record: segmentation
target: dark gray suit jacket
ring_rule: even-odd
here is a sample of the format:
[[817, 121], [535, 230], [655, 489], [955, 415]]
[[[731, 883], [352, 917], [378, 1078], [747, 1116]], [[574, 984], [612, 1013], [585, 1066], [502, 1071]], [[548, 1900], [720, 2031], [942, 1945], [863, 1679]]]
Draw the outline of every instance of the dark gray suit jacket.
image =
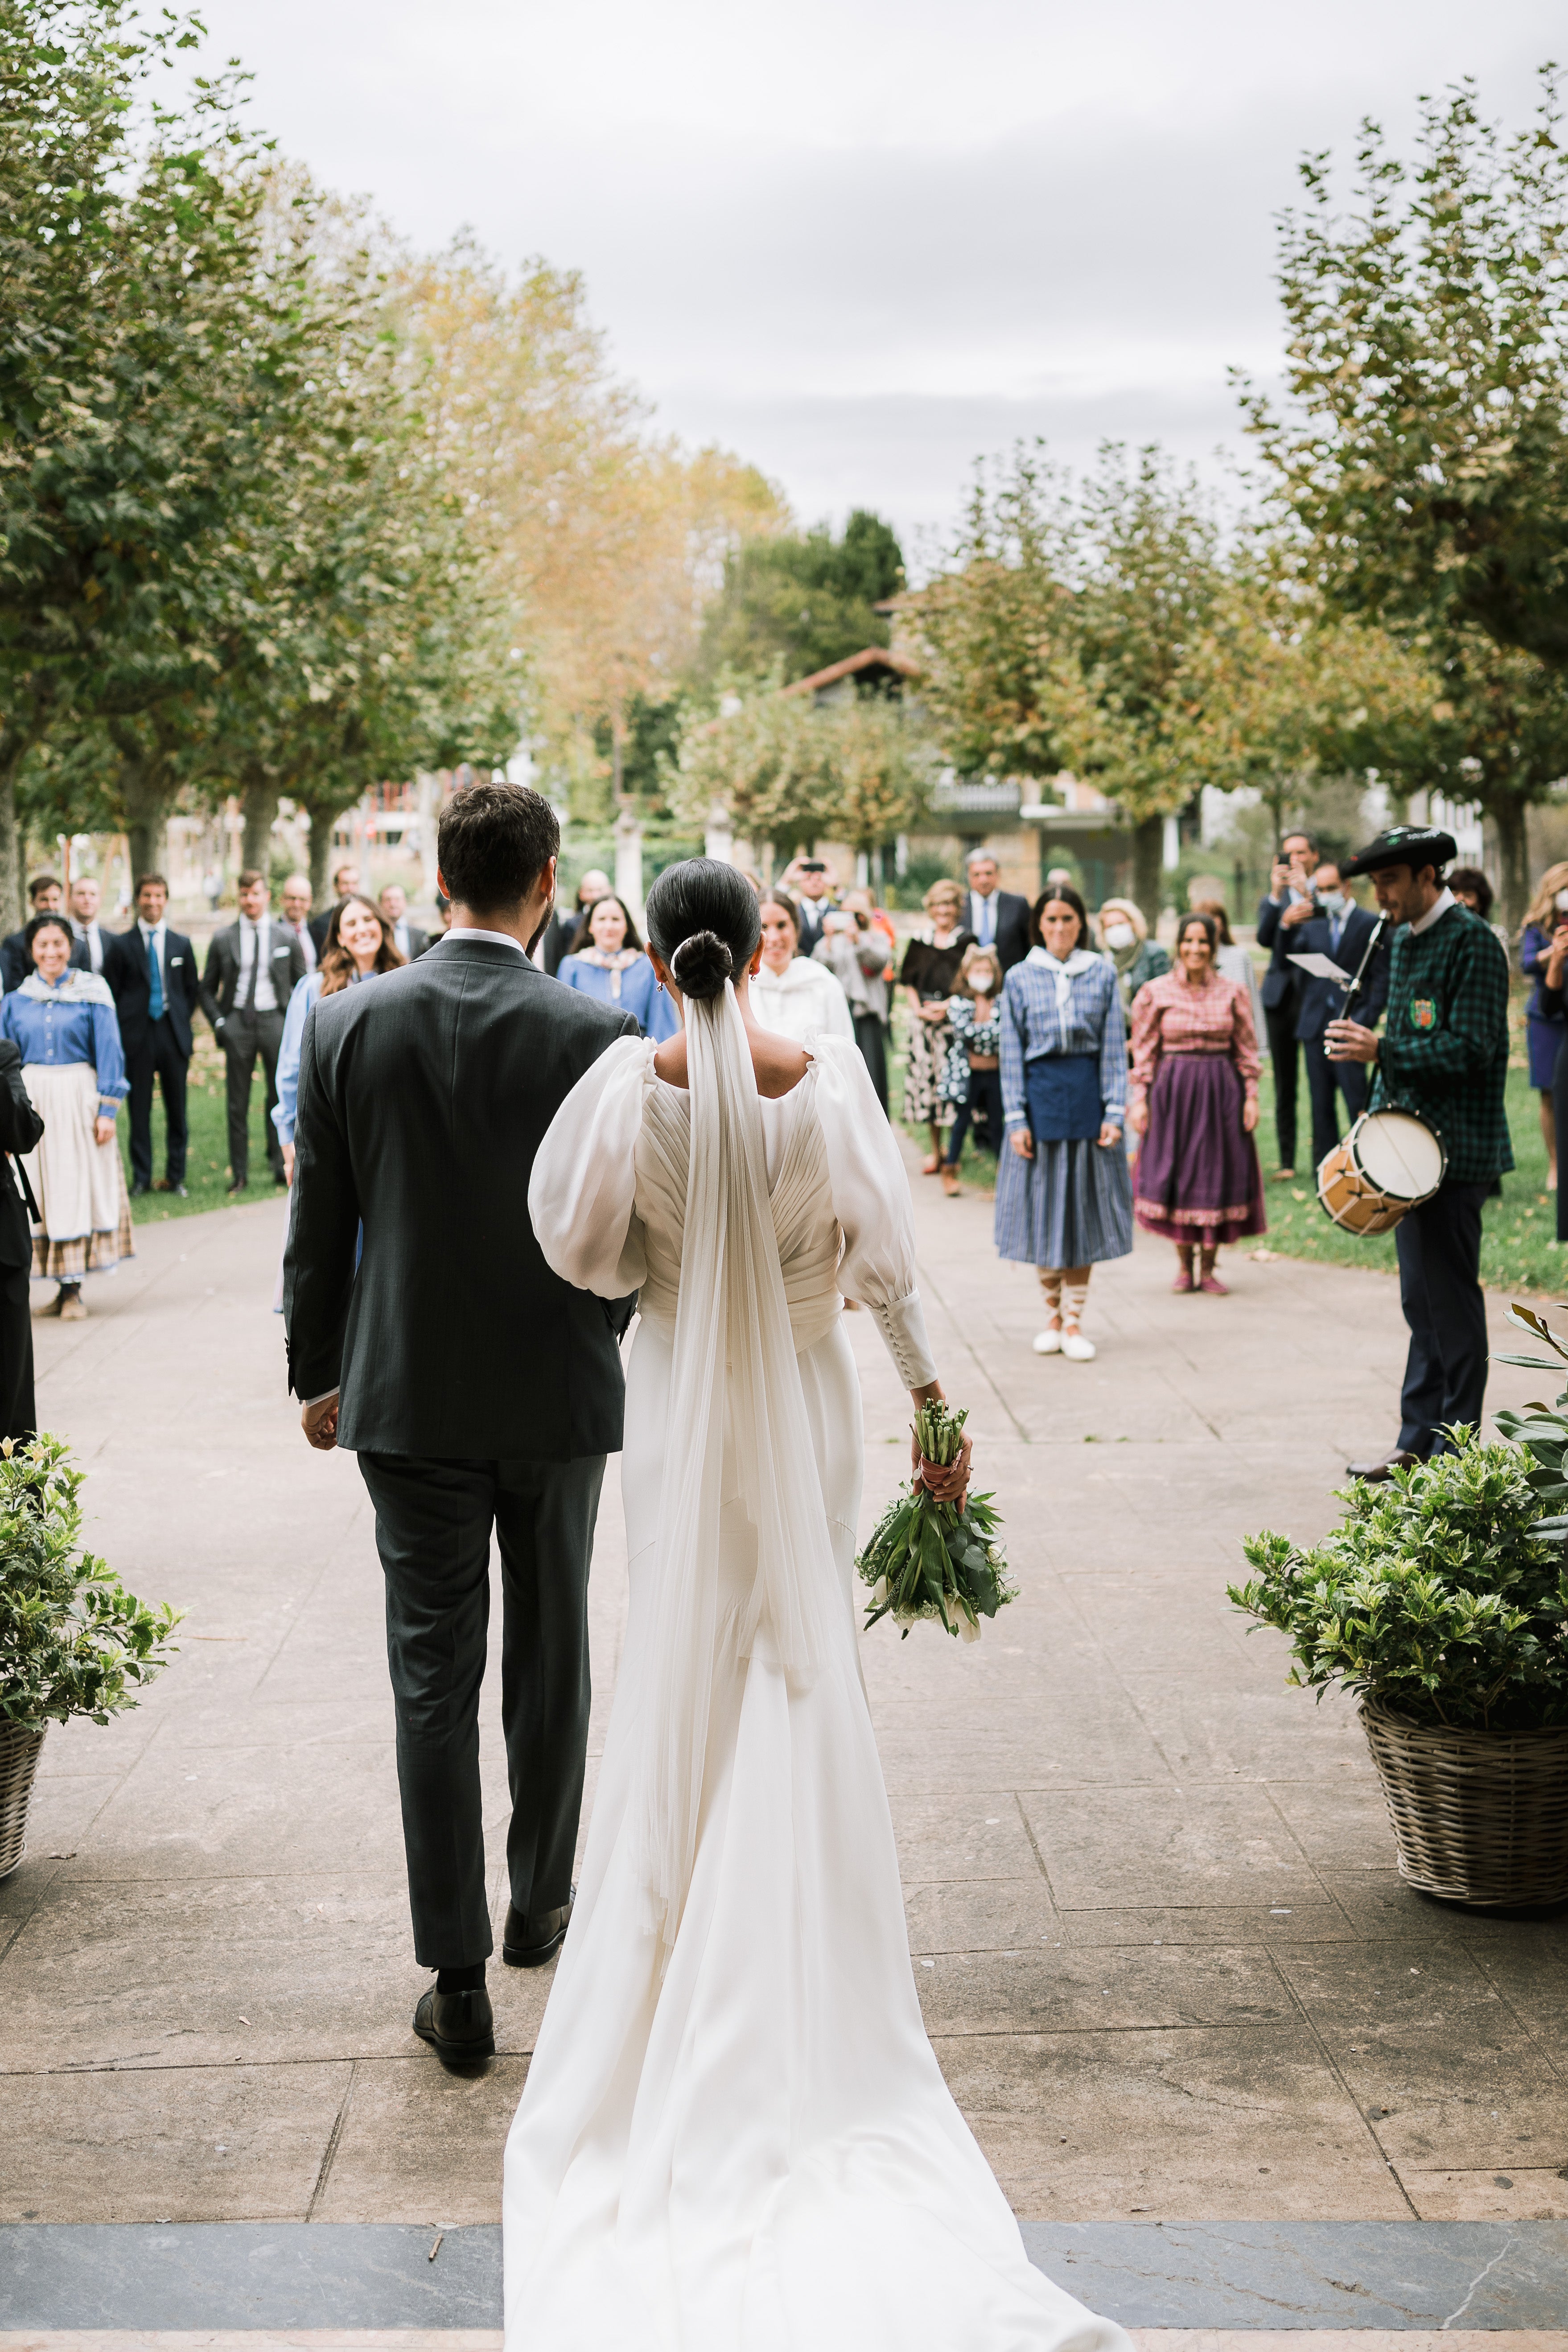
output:
[[[468, 1460], [520, 1457], [559, 1462], [620, 1449], [625, 1389], [617, 1340], [628, 1311], [566, 1285], [547, 1267], [529, 1220], [527, 1192], [536, 1152], [556, 1111], [577, 1080], [617, 1036], [638, 1034], [635, 1019], [552, 981], [512, 947], [452, 935], [405, 967], [318, 1002], [305, 1025], [299, 1079], [295, 1172], [284, 1293], [291, 1388], [303, 1401], [342, 1389], [338, 1444], [350, 1450]], [[364, 1251], [355, 1276], [355, 1234], [363, 1220]]]

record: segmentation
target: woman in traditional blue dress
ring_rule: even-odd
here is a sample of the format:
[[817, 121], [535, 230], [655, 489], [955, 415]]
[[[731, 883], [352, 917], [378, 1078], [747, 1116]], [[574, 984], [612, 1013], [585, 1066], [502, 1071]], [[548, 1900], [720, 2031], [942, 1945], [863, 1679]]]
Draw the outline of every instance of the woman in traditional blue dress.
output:
[[556, 976], [562, 983], [633, 1013], [646, 1036], [660, 1043], [674, 1034], [679, 1024], [673, 1004], [661, 990], [630, 911], [613, 893], [593, 902], [584, 929], [578, 933], [582, 945], [561, 961]]
[[22, 1160], [41, 1214], [33, 1228], [33, 1275], [56, 1279], [58, 1294], [41, 1312], [80, 1320], [88, 1311], [81, 1296], [81, 1281], [88, 1271], [106, 1271], [134, 1253], [129, 1198], [114, 1127], [118, 1109], [128, 1090], [117, 1016], [108, 983], [89, 971], [70, 968], [73, 938], [63, 917], [44, 913], [28, 923], [25, 936], [32, 971], [0, 1005], [0, 1033], [16, 1042], [22, 1055], [24, 1085], [46, 1128], [36, 1150]]
[[1086, 1362], [1097, 1352], [1080, 1328], [1093, 1265], [1131, 1254], [1132, 1192], [1122, 1139], [1127, 1089], [1126, 1034], [1115, 966], [1087, 947], [1088, 918], [1079, 893], [1064, 884], [1045, 893], [1031, 912], [1032, 950], [1005, 977], [1001, 1016], [1002, 1098], [1009, 1146], [999, 1156], [994, 1235], [1000, 1255], [1037, 1266], [1047, 1309], [1047, 1326], [1034, 1339], [1035, 1352]]

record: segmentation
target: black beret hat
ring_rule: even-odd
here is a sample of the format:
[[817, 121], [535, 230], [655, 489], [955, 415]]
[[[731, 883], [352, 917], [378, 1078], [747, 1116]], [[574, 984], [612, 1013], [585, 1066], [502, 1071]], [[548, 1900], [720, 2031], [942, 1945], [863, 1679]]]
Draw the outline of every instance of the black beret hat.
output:
[[1372, 873], [1394, 865], [1405, 865], [1415, 871], [1427, 865], [1441, 869], [1458, 856], [1457, 844], [1449, 834], [1429, 826], [1405, 825], [1389, 828], [1341, 866], [1342, 877], [1350, 877]]

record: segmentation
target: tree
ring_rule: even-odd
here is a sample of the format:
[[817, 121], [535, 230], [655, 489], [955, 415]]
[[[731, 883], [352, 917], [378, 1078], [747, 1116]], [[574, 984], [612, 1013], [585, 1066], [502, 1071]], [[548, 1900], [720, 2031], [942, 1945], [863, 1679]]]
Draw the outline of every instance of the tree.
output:
[[900, 698], [868, 693], [857, 696], [847, 706], [815, 711], [813, 724], [826, 736], [823, 758], [830, 814], [825, 815], [823, 827], [867, 856], [919, 826], [928, 812], [938, 762], [928, 728]]
[[700, 705], [689, 706], [681, 728], [675, 758], [665, 766], [667, 797], [672, 814], [696, 831], [706, 831], [718, 811], [723, 812], [738, 835], [757, 844], [773, 843], [790, 849], [807, 844], [826, 827], [832, 808], [832, 780], [827, 762], [828, 739], [808, 698], [785, 695], [778, 670], [763, 685], [724, 680], [717, 715], [704, 715]]
[[778, 531], [744, 541], [727, 557], [721, 585], [705, 614], [694, 669], [699, 681], [711, 681], [721, 672], [757, 679], [779, 669], [786, 683], [805, 677], [867, 646], [889, 643], [889, 625], [874, 607], [903, 588], [902, 550], [891, 528], [870, 511], [855, 509], [837, 541], [826, 524], [805, 533]]
[[[1289, 335], [1285, 412], [1244, 385], [1247, 421], [1271, 467], [1280, 505], [1302, 534], [1310, 577], [1334, 609], [1377, 620], [1423, 649], [1437, 669], [1473, 680], [1480, 639], [1559, 673], [1568, 670], [1568, 174], [1554, 71], [1545, 70], [1534, 124], [1509, 139], [1479, 119], [1473, 82], [1424, 106], [1420, 154], [1411, 165], [1392, 155], [1377, 125], [1363, 124], [1352, 206], [1338, 210], [1326, 153], [1301, 163], [1308, 207], [1281, 224], [1279, 277]], [[1524, 868], [1524, 807], [1555, 778], [1523, 785], [1531, 761], [1510, 761], [1504, 773], [1478, 758], [1475, 788], [1499, 828], [1511, 902]], [[1505, 701], [1517, 688], [1543, 709], [1556, 689], [1504, 661], [1493, 681]]]

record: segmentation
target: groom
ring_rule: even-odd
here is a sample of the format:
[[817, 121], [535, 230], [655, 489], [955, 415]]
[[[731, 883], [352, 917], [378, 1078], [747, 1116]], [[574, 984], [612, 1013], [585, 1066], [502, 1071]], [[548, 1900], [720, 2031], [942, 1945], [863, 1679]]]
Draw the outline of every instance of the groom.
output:
[[451, 930], [416, 962], [318, 1002], [304, 1034], [299, 1081], [292, 1220], [284, 1273], [289, 1374], [310, 1444], [354, 1450], [375, 1511], [396, 1719], [396, 1751], [416, 1958], [439, 1974], [416, 2008], [415, 2028], [449, 2065], [478, 2062], [495, 2049], [484, 1962], [494, 1946], [485, 1889], [477, 1710], [485, 1662], [491, 1528], [500, 1552], [503, 1608], [501, 1707], [512, 1810], [506, 1845], [510, 1895], [501, 1953], [510, 1965], [541, 1966], [557, 1951], [569, 1921], [590, 1701], [585, 1592], [605, 1454], [621, 1447], [624, 1388], [617, 1344], [633, 1302], [613, 1307], [561, 1281], [546, 1265], [531, 1228], [526, 1195], [536, 1150], [574, 1082], [635, 1020], [547, 978], [527, 957], [553, 900], [559, 828], [548, 802], [523, 787], [476, 783], [447, 803], [437, 826], [439, 888], [451, 902]]

